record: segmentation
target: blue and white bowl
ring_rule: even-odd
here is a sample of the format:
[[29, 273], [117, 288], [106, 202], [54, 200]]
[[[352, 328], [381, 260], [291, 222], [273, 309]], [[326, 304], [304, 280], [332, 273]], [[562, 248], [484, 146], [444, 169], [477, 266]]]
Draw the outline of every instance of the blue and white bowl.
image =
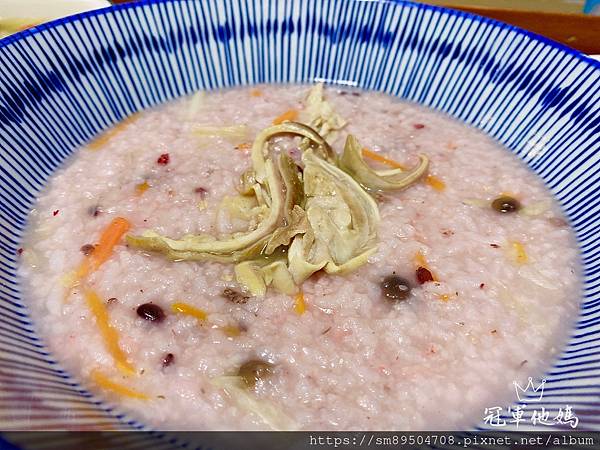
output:
[[[52, 358], [32, 323], [17, 274], [19, 243], [35, 196], [56, 169], [79, 146], [107, 127], [135, 112], [197, 90], [258, 83], [295, 83], [321, 80], [384, 92], [435, 108], [483, 130], [509, 148], [547, 183], [572, 223], [580, 247], [583, 278], [580, 314], [562, 354], [545, 376], [545, 395], [540, 405], [552, 413], [569, 404], [580, 418], [579, 429], [600, 430], [600, 283], [600, 64], [570, 49], [517, 28], [469, 14], [402, 1], [286, 0], [229, 0], [181, 1], [141, 2], [90, 12], [39, 26], [0, 41], [0, 387], [0, 429], [138, 429], [146, 427], [90, 394]], [[542, 144], [545, 152], [533, 151]]]

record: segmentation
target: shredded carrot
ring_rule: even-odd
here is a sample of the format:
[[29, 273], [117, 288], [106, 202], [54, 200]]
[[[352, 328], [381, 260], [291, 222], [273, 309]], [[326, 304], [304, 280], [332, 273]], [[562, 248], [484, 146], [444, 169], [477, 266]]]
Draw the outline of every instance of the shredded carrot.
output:
[[[203, 310], [195, 307], [189, 304], [182, 302], [176, 302], [171, 305], [171, 308], [174, 313], [182, 314], [194, 317], [200, 321], [206, 321], [208, 318], [208, 314]], [[235, 337], [240, 335], [241, 331], [239, 327], [232, 325], [225, 325], [217, 328], [230, 337]]]
[[418, 266], [423, 267], [428, 269], [428, 265], [422, 252], [420, 251], [419, 251], [415, 254], [414, 261], [416, 266]]
[[244, 151], [251, 149], [252, 145], [249, 143], [242, 143], [235, 146], [236, 151], [237, 150]]
[[140, 196], [146, 191], [150, 188], [150, 186], [147, 181], [142, 182], [144, 183], [140, 183], [135, 186], [135, 190], [137, 195]]
[[131, 225], [129, 221], [121, 217], [116, 217], [104, 230], [99, 241], [95, 246], [95, 250], [91, 254], [86, 257], [79, 267], [76, 274], [76, 281], [79, 281], [96, 270], [109, 259], [115, 247], [126, 232], [130, 229]]
[[414, 261], [416, 268], [422, 267], [426, 269], [430, 272], [433, 279], [433, 281], [439, 281], [437, 277], [431, 269], [429, 265], [422, 252], [420, 251], [419, 251], [415, 254]]
[[437, 294], [437, 295], [440, 300], [445, 302], [449, 301], [450, 297], [450, 295], [448, 294]]
[[206, 312], [201, 309], [195, 307], [186, 303], [181, 302], [177, 302], [170, 305], [173, 312], [191, 316], [201, 321], [206, 321], [208, 316]]
[[263, 95], [263, 92], [259, 89], [253, 89], [250, 91], [250, 95], [253, 97], [259, 97]]
[[134, 390], [128, 387], [115, 382], [99, 371], [97, 370], [93, 370], [90, 375], [93, 382], [101, 388], [108, 390], [125, 397], [136, 398], [142, 400], [148, 400], [151, 398], [149, 396], [140, 392]]
[[292, 109], [285, 112], [273, 120], [273, 125], [278, 125], [286, 121], [291, 121], [295, 120], [298, 116], [298, 111]]
[[92, 313], [96, 319], [96, 323], [100, 331], [108, 351], [115, 361], [117, 366], [120, 370], [128, 375], [135, 375], [135, 370], [132, 365], [128, 362], [126, 356], [119, 346], [119, 338], [117, 330], [109, 324], [108, 312], [102, 299], [92, 290], [86, 290], [84, 294], [87, 304]]
[[517, 241], [513, 241], [512, 243], [511, 241], [511, 246], [514, 253], [514, 257], [517, 263], [520, 264], [526, 264], [528, 261], [528, 256], [526, 252], [525, 248], [523, 244]]
[[387, 158], [381, 155], [366, 148], [362, 148], [362, 156], [370, 159], [387, 165], [394, 168], [398, 168], [406, 171], [406, 166], [405, 166], [398, 162]]
[[429, 175], [425, 178], [425, 182], [434, 189], [438, 191], [444, 191], [446, 186], [444, 182], [444, 181], [433, 175]]
[[[362, 148], [362, 153], [363, 157], [376, 161], [394, 168], [405, 170], [408, 169], [404, 165], [394, 160], [385, 157], [366, 148]], [[425, 182], [434, 189], [438, 191], [443, 191], [446, 186], [444, 182], [436, 176], [432, 175], [428, 175], [425, 179]]]
[[87, 148], [91, 150], [98, 150], [108, 143], [111, 139], [121, 132], [129, 125], [136, 120], [139, 114], [135, 113], [121, 121], [110, 129], [106, 131], [88, 144]]
[[302, 291], [301, 291], [295, 296], [294, 301], [294, 311], [299, 315], [303, 315], [306, 310], [306, 305], [304, 295]]
[[225, 325], [227, 326], [220, 327], [220, 330], [224, 332], [227, 336], [231, 337], [235, 337], [240, 336], [241, 332], [240, 328], [236, 326], [232, 325]]

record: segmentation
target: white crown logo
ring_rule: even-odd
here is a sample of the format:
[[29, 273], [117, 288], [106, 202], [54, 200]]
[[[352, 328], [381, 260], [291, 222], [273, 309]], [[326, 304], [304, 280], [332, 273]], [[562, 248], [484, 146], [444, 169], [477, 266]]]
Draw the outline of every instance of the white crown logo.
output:
[[[514, 386], [517, 397], [520, 402], [540, 402], [542, 399], [544, 390], [544, 386], [546, 382], [546, 379], [543, 379], [537, 388], [534, 386], [533, 382], [532, 377], [528, 377], [528, 383], [524, 389], [515, 381], [513, 381]], [[531, 396], [530, 398], [526, 398], [528, 393], [531, 394], [537, 394], [537, 396]]]

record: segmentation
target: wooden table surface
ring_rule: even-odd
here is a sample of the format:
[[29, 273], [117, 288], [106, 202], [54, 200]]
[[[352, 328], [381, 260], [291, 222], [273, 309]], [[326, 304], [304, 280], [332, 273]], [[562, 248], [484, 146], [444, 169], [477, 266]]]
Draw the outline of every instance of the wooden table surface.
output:
[[534, 12], [483, 8], [461, 8], [463, 10], [502, 21], [547, 37], [588, 54], [600, 54], [600, 16], [592, 16], [580, 14], [569, 14]]

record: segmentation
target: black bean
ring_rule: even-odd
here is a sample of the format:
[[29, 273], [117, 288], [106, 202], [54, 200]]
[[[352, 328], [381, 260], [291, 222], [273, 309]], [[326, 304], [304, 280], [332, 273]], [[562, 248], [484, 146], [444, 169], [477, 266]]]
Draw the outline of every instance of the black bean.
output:
[[405, 279], [394, 274], [388, 276], [384, 278], [381, 284], [382, 295], [387, 299], [395, 302], [396, 301], [404, 300], [409, 297], [410, 290], [410, 286], [409, 282]]
[[139, 317], [149, 321], [159, 323], [163, 321], [165, 317], [165, 315], [161, 307], [155, 304], [151, 303], [146, 303], [139, 306], [136, 311]]

